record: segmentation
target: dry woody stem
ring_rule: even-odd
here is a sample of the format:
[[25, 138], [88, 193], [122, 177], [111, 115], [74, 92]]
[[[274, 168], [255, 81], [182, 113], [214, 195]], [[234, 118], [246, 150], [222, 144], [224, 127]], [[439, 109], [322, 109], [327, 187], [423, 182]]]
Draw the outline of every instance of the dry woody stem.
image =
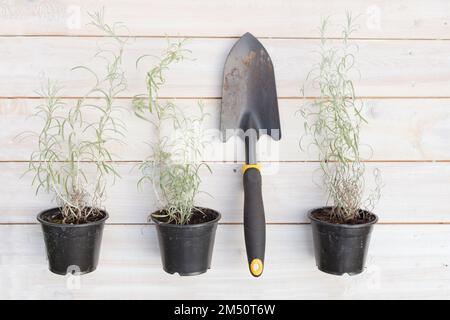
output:
[[355, 66], [358, 47], [349, 42], [349, 37], [356, 29], [351, 15], [347, 14], [346, 24], [343, 28], [341, 43], [328, 39], [326, 35], [329, 25], [328, 19], [323, 20], [320, 30], [321, 41], [318, 53], [320, 58], [318, 63], [314, 65], [307, 78], [302, 90], [305, 97], [306, 85], [320, 91], [319, 97], [311, 102], [306, 101], [301, 111], [305, 119], [305, 135], [312, 139], [308, 142], [317, 149], [320, 162], [320, 166], [328, 196], [333, 208], [330, 212], [330, 220], [343, 223], [357, 219], [368, 210], [378, 201], [380, 194], [380, 178], [378, 170], [374, 171], [376, 186], [366, 198], [364, 193], [365, 185], [364, 175], [365, 167], [360, 150], [360, 128], [366, 121], [362, 114], [362, 101], [355, 98], [355, 90], [352, 78], [358, 71]]
[[[168, 222], [182, 225], [188, 223], [194, 214], [202, 214], [202, 209], [195, 206], [195, 199], [200, 190], [201, 179], [200, 172], [203, 167], [210, 171], [209, 165], [201, 162], [201, 157], [204, 146], [204, 137], [203, 125], [207, 115], [203, 109], [203, 105], [199, 103], [199, 115], [189, 115], [172, 101], [162, 102], [158, 99], [158, 91], [165, 82], [165, 73], [171, 65], [187, 58], [188, 50], [184, 49], [185, 40], [172, 42], [168, 40], [167, 50], [158, 58], [158, 62], [146, 73], [146, 81], [147, 93], [135, 97], [133, 103], [136, 115], [140, 118], [151, 123], [155, 132], [155, 139], [148, 142], [151, 148], [151, 155], [138, 166], [142, 175], [138, 183], [139, 187], [145, 182], [151, 182], [158, 201], [160, 211], [152, 216]], [[137, 66], [144, 58], [151, 57], [147, 55], [140, 57], [137, 61]]]
[[31, 133], [37, 140], [39, 148], [31, 154], [28, 171], [34, 174], [33, 183], [37, 193], [41, 190], [54, 195], [57, 203], [62, 208], [60, 223], [77, 224], [94, 221], [102, 216], [103, 204], [106, 198], [106, 188], [109, 182], [108, 177], [120, 177], [115, 167], [109, 146], [111, 142], [120, 142], [124, 136], [125, 126], [120, 116], [120, 111], [123, 107], [116, 104], [116, 97], [126, 90], [127, 86], [125, 75], [122, 69], [122, 56], [126, 41], [115, 35], [124, 27], [121, 23], [105, 24], [103, 11], [90, 14], [91, 23], [108, 36], [100, 45], [95, 55], [96, 65], [102, 67], [101, 74], [87, 66], [75, 66], [71, 72], [86, 72], [93, 81], [92, 87], [72, 106], [59, 98], [61, 87], [56, 83], [49, 80], [43, 86], [40, 92], [46, 103], [37, 106], [35, 116], [43, 122], [42, 131]]

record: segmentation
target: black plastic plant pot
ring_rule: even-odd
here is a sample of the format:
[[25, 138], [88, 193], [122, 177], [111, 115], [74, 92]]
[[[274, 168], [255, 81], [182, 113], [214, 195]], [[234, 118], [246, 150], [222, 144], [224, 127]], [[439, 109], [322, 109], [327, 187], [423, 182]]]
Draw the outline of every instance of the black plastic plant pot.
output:
[[316, 214], [332, 209], [330, 207], [323, 207], [311, 211], [308, 216], [310, 218], [312, 227], [314, 248], [316, 263], [318, 269], [324, 272], [336, 275], [342, 275], [346, 273], [350, 275], [356, 275], [363, 271], [370, 240], [370, 236], [374, 225], [377, 222], [378, 218], [375, 214], [368, 212], [370, 218], [369, 222], [361, 224], [336, 224], [320, 220], [316, 218]]
[[214, 219], [203, 223], [180, 225], [162, 222], [152, 215], [152, 219], [156, 225], [160, 249], [163, 268], [167, 273], [172, 274], [177, 273], [181, 276], [192, 276], [204, 273], [211, 267], [211, 263], [217, 225], [221, 217], [220, 212], [209, 209], [207, 210], [215, 215]]
[[97, 221], [84, 224], [62, 224], [49, 222], [47, 217], [55, 214], [59, 212], [61, 208], [54, 208], [44, 211], [38, 214], [37, 218], [42, 227], [49, 265], [49, 270], [55, 274], [64, 275], [69, 273], [74, 274], [85, 274], [94, 271], [97, 266], [99, 258], [103, 230], [105, 222], [108, 218], [107, 212], [103, 211], [104, 217]]

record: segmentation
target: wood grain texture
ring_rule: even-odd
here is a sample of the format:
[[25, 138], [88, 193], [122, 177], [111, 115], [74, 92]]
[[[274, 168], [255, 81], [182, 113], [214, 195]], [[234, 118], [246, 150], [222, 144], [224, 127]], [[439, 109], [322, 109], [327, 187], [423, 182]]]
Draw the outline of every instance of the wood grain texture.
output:
[[450, 298], [450, 236], [450, 226], [439, 225], [429, 226], [412, 225], [406, 226], [392, 226], [376, 225], [373, 232], [365, 272], [354, 277], [328, 275], [317, 270], [314, 261], [310, 226], [268, 226], [267, 231], [268, 244], [266, 254], [264, 275], [257, 279], [251, 278], [247, 270], [242, 226], [218, 226], [211, 271], [196, 277], [182, 277], [166, 274], [162, 269], [154, 226], [105, 226], [99, 268], [94, 272], [77, 279], [54, 275], [48, 271], [42, 235], [38, 225], [26, 226], [0, 226], [0, 235], [3, 240], [0, 244], [0, 298], [31, 299], [184, 299], [220, 299], [232, 297], [238, 299], [415, 299]]
[[[360, 96], [381, 97], [449, 97], [448, 83], [450, 79], [450, 58], [447, 53], [450, 49], [450, 41], [378, 41], [354, 40], [359, 47], [357, 59], [361, 77], [355, 76], [356, 94]], [[61, 93], [66, 96], [83, 96], [93, 83], [92, 75], [81, 71], [69, 71], [73, 67], [79, 65], [87, 65], [101, 74], [103, 66], [99, 61], [92, 58], [102, 40], [95, 38], [13, 37], [0, 37], [0, 97], [35, 97], [41, 83], [48, 77], [58, 81], [67, 89]], [[192, 52], [192, 59], [172, 66], [168, 72], [165, 86], [160, 91], [160, 97], [221, 97], [223, 66], [227, 55], [236, 39], [191, 39], [187, 46]], [[313, 52], [318, 49], [319, 40], [277, 39], [261, 39], [273, 60], [279, 97], [301, 97], [300, 89], [312, 65], [317, 62], [318, 56]], [[144, 54], [160, 55], [167, 43], [165, 39], [132, 39], [124, 54], [124, 64], [130, 89], [125, 95], [132, 96], [145, 92], [145, 72], [153, 64], [149, 59], [136, 70], [135, 62], [138, 57]], [[318, 94], [317, 89], [307, 90], [307, 95], [313, 96]]]
[[[450, 198], [450, 88], [450, 3], [446, 0], [416, 0], [268, 1], [100, 0], [95, 2], [84, 0], [0, 1], [0, 238], [0, 298], [5, 299], [206, 299], [318, 299], [450, 299], [450, 208], [447, 203]], [[154, 225], [147, 225], [147, 217], [157, 206], [151, 186], [137, 190], [138, 173], [135, 166], [150, 151], [142, 142], [153, 136], [152, 129], [129, 113], [122, 114], [129, 128], [124, 145], [111, 145], [122, 179], [110, 188], [109, 199], [105, 205], [111, 216], [105, 229], [99, 270], [80, 279], [53, 275], [47, 269], [43, 239], [35, 217], [39, 211], [54, 206], [49, 195], [34, 196], [30, 176], [21, 177], [34, 142], [14, 139], [19, 132], [40, 129], [36, 120], [28, 117], [40, 100], [36, 91], [49, 76], [64, 86], [63, 97], [74, 98], [84, 95], [93, 81], [86, 73], [69, 71], [75, 65], [88, 65], [98, 72], [103, 67], [92, 57], [105, 38], [88, 23], [87, 13], [105, 7], [107, 21], [123, 21], [129, 27], [129, 44], [123, 60], [130, 87], [119, 102], [130, 108], [130, 97], [145, 91], [144, 75], [153, 61], [148, 59], [137, 70], [134, 61], [143, 54], [159, 55], [167, 45], [164, 37], [193, 37], [187, 44], [194, 58], [173, 66], [167, 74], [167, 81], [159, 96], [173, 98], [189, 112], [194, 112], [197, 99], [202, 99], [209, 114], [207, 128], [218, 129], [223, 65], [228, 52], [239, 36], [248, 31], [259, 37], [271, 56], [275, 67], [283, 135], [282, 142], [268, 144], [264, 137], [260, 142], [259, 158], [264, 161], [263, 190], [267, 223], [266, 271], [261, 279], [250, 278], [246, 264], [242, 220], [243, 198], [241, 167], [243, 146], [212, 141], [203, 157], [212, 167], [214, 174], [202, 173], [203, 189], [213, 196], [199, 195], [197, 204], [219, 210], [223, 216], [218, 230], [212, 268], [208, 273], [197, 277], [170, 276], [162, 271]], [[361, 77], [355, 78], [356, 94], [365, 98], [364, 114], [369, 123], [362, 130], [363, 154], [375, 161], [367, 163], [367, 188], [373, 187], [372, 170], [380, 167], [383, 179], [382, 199], [375, 209], [381, 220], [374, 230], [365, 273], [360, 275], [338, 277], [321, 273], [315, 268], [310, 227], [306, 217], [308, 210], [326, 204], [326, 198], [320, 182], [314, 150], [302, 152], [296, 143], [303, 132], [303, 123], [295, 113], [302, 103], [300, 89], [312, 64], [317, 61], [319, 19], [331, 14], [334, 23], [329, 36], [341, 38], [340, 28], [346, 9], [359, 15], [360, 29], [352, 36], [359, 49], [357, 59]], [[306, 95], [315, 96], [319, 93], [311, 88]], [[69, 288], [79, 282], [80, 288]]]
[[[382, 222], [425, 223], [450, 223], [450, 209], [448, 205], [450, 190], [447, 186], [450, 180], [450, 163], [368, 163], [366, 181], [368, 191], [375, 186], [371, 175], [374, 168], [380, 168], [383, 181], [382, 197], [375, 210]], [[263, 193], [267, 223], [294, 223], [307, 222], [306, 214], [309, 210], [326, 204], [326, 197], [322, 188], [317, 185], [321, 181], [317, 163], [274, 163], [263, 165]], [[0, 223], [13, 223], [34, 222], [39, 211], [53, 206], [52, 198], [43, 194], [36, 197], [33, 190], [30, 186], [31, 176], [20, 178], [26, 167], [26, 163], [0, 163], [1, 180], [0, 187]], [[201, 194], [198, 198], [198, 205], [209, 207], [220, 211], [223, 217], [222, 222], [242, 223], [243, 199], [241, 164], [225, 163], [211, 163], [212, 175], [205, 171], [202, 172], [203, 182], [201, 189], [211, 195]], [[146, 223], [148, 215], [156, 209], [157, 205], [151, 186], [138, 191], [136, 184], [139, 176], [132, 163], [120, 163], [118, 169], [123, 178], [110, 188], [109, 197], [105, 205], [110, 214], [110, 223]]]
[[[354, 36], [368, 38], [426, 38], [430, 39], [449, 38], [449, 16], [450, 4], [444, 0], [432, 0], [425, 2], [418, 0], [384, 1], [380, 0], [302, 1], [285, 0], [277, 1], [258, 1], [254, 0], [220, 1], [196, 0], [192, 1], [174, 0], [167, 1], [161, 0], [132, 0], [125, 2], [118, 0], [102, 0], [93, 2], [85, 0], [49, 0], [32, 1], [21, 0], [13, 2], [4, 0], [0, 5], [0, 35], [98, 35], [98, 31], [86, 25], [89, 20], [86, 12], [105, 8], [109, 21], [121, 21], [127, 24], [132, 35], [147, 36], [182, 35], [210, 37], [235, 37], [249, 31], [258, 36], [271, 37], [317, 37], [317, 28], [320, 24], [320, 18], [331, 15], [336, 23], [343, 23], [345, 11], [350, 11], [356, 15], [361, 15], [359, 19], [360, 29]], [[331, 35], [337, 37], [341, 36], [338, 30], [333, 30]]]
[[[363, 124], [361, 135], [362, 143], [362, 154], [364, 158], [377, 161], [410, 160], [422, 161], [437, 160], [450, 160], [450, 127], [447, 125], [450, 119], [450, 99], [365, 99], [363, 113], [369, 124]], [[38, 132], [41, 128], [42, 123], [39, 118], [33, 117], [34, 107], [44, 101], [31, 99], [0, 99], [0, 149], [0, 161], [26, 161], [36, 146], [36, 139], [22, 139], [21, 133], [28, 131]], [[308, 139], [303, 140], [303, 149], [299, 147], [300, 138], [304, 135], [304, 121], [299, 112], [305, 102], [300, 99], [280, 99], [279, 104], [282, 129], [282, 140], [276, 143], [266, 136], [261, 137], [259, 142], [258, 157], [259, 161], [306, 161], [317, 160], [317, 152], [312, 148], [307, 148]], [[126, 122], [128, 129], [123, 144], [110, 144], [115, 160], [126, 161], [137, 161], [147, 158], [151, 151], [145, 142], [151, 140], [154, 133], [150, 124], [137, 118], [131, 111], [131, 100], [122, 100], [118, 101], [130, 111], [122, 113], [121, 118]], [[220, 99], [202, 100], [209, 118], [205, 124], [208, 140], [202, 159], [206, 161], [245, 161], [244, 148], [241, 139], [231, 139], [226, 143], [222, 143], [218, 136], [220, 123]], [[188, 114], [198, 114], [197, 100], [179, 99], [175, 101]], [[66, 100], [68, 109], [77, 100]], [[86, 119], [95, 114], [87, 114]], [[171, 130], [167, 130], [168, 135], [172, 134]]]

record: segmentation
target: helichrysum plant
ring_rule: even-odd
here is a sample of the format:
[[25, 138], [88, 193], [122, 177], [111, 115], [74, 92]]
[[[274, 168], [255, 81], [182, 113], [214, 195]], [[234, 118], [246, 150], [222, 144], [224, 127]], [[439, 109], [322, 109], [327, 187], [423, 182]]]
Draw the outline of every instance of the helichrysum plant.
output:
[[[179, 62], [187, 58], [189, 51], [184, 48], [185, 40], [172, 42], [168, 39], [168, 46], [154, 67], [149, 70], [146, 75], [146, 82], [147, 94], [136, 96], [133, 103], [136, 115], [152, 124], [155, 132], [155, 139], [148, 142], [151, 148], [151, 156], [139, 165], [142, 176], [138, 183], [151, 182], [159, 203], [160, 211], [152, 216], [165, 221], [182, 225], [188, 223], [193, 215], [202, 213], [202, 209], [195, 206], [195, 199], [200, 190], [201, 179], [200, 174], [201, 168], [205, 167], [210, 170], [208, 166], [200, 161], [202, 151], [204, 146], [203, 125], [207, 115], [203, 109], [203, 105], [199, 103], [199, 116], [189, 115], [173, 102], [169, 101], [161, 102], [158, 98], [158, 91], [165, 82], [165, 73], [169, 68], [171, 64]], [[147, 56], [143, 56], [136, 61], [138, 63]]]
[[35, 114], [43, 123], [41, 131], [33, 134], [37, 138], [38, 148], [31, 155], [28, 171], [34, 174], [33, 183], [37, 193], [41, 190], [53, 194], [57, 203], [61, 208], [60, 216], [52, 217], [53, 221], [68, 224], [79, 224], [94, 221], [103, 215], [101, 209], [106, 196], [106, 187], [111, 175], [114, 179], [118, 176], [109, 147], [111, 142], [120, 141], [124, 134], [125, 126], [120, 117], [120, 106], [116, 105], [116, 99], [127, 87], [124, 72], [122, 68], [122, 56], [126, 42], [117, 36], [117, 31], [125, 26], [118, 23], [111, 25], [105, 23], [103, 11], [90, 15], [92, 24], [106, 34], [107, 38], [95, 54], [98, 64], [104, 66], [101, 74], [86, 66], [78, 66], [72, 69], [87, 72], [92, 77], [93, 85], [84, 95], [72, 105], [59, 98], [61, 88], [55, 83], [50, 81], [43, 85], [40, 94], [45, 102], [38, 106]]
[[366, 121], [362, 114], [362, 101], [356, 98], [354, 84], [351, 77], [359, 73], [355, 66], [355, 59], [358, 47], [350, 43], [349, 37], [356, 29], [352, 16], [347, 12], [346, 23], [342, 32], [342, 40], [331, 40], [326, 36], [329, 25], [329, 19], [323, 20], [320, 29], [319, 63], [315, 64], [308, 75], [302, 90], [304, 96], [306, 85], [319, 90], [319, 96], [311, 102], [306, 102], [301, 111], [305, 119], [305, 134], [311, 138], [311, 145], [317, 147], [321, 171], [323, 175], [329, 201], [333, 208], [330, 212], [330, 220], [336, 223], [354, 223], [365, 218], [366, 210], [371, 210], [379, 198], [380, 194], [380, 176], [378, 170], [374, 171], [376, 186], [366, 197], [364, 193], [365, 185], [364, 175], [365, 168], [360, 149], [360, 128]]

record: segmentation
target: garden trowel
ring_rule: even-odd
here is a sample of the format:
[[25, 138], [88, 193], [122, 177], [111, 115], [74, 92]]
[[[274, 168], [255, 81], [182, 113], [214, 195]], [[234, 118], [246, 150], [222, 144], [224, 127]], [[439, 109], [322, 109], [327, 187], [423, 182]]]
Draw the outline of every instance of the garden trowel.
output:
[[256, 277], [262, 274], [264, 267], [265, 243], [265, 218], [261, 187], [260, 165], [256, 159], [256, 144], [261, 134], [267, 134], [275, 140], [279, 140], [281, 136], [279, 114], [273, 65], [267, 51], [253, 35], [246, 32], [232, 48], [227, 58], [224, 68], [221, 119], [221, 128], [223, 141], [227, 141], [230, 136], [237, 135], [245, 140], [245, 152], [246, 162], [242, 169], [244, 189], [244, 230], [248, 262], [251, 274]]

